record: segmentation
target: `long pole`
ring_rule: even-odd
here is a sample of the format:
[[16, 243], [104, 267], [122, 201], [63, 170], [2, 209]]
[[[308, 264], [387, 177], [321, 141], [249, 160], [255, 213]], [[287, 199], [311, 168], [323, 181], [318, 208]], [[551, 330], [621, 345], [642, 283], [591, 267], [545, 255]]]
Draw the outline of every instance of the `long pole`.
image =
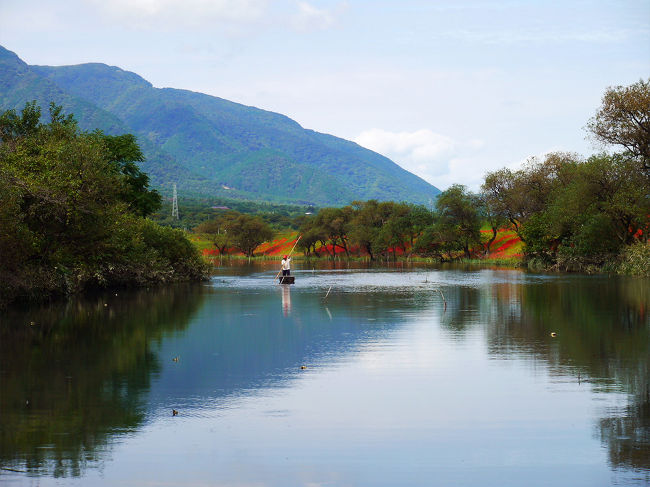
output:
[[[290, 257], [297, 244], [301, 237], [302, 236], [299, 236], [287, 257], [288, 258]], [[282, 270], [282, 268], [278, 273], [275, 278], [276, 279], [278, 278]]]

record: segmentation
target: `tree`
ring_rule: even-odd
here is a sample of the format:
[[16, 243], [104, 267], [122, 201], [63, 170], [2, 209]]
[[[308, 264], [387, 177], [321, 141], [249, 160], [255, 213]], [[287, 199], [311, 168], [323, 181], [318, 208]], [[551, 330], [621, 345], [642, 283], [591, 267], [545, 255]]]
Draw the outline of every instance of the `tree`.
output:
[[438, 214], [438, 225], [446, 230], [445, 234], [452, 230], [458, 244], [463, 250], [468, 259], [470, 256], [470, 248], [475, 244], [480, 243], [480, 229], [481, 225], [478, 208], [478, 197], [467, 191], [466, 186], [455, 184], [448, 189], [440, 194], [436, 202], [436, 207]]
[[34, 135], [38, 128], [41, 115], [41, 109], [36, 103], [36, 101], [26, 103], [23, 109], [20, 116], [12, 109], [5, 112], [0, 116], [0, 139], [3, 144], [15, 147], [16, 141], [29, 135]]
[[421, 235], [425, 228], [433, 223], [433, 214], [427, 207], [420, 205], [409, 205], [408, 220], [409, 236], [411, 248], [414, 248], [416, 239]]
[[375, 260], [375, 243], [377, 239], [377, 235], [384, 223], [381, 217], [378, 200], [369, 200], [365, 202], [357, 201], [352, 202], [353, 213], [348, 232], [351, 241], [357, 245], [366, 252], [371, 260]]
[[404, 203], [387, 202], [383, 202], [378, 205], [378, 212], [380, 217], [381, 225], [380, 229], [375, 234], [373, 246], [377, 251], [389, 256], [391, 251], [395, 260], [399, 248], [405, 251], [411, 235], [411, 222], [409, 218], [410, 207]]
[[218, 250], [220, 255], [227, 254], [229, 248], [234, 242], [234, 230], [240, 213], [236, 212], [228, 212], [212, 219], [205, 221], [197, 226], [193, 231], [204, 235], [209, 239]]
[[255, 249], [262, 243], [273, 238], [274, 233], [269, 226], [261, 218], [244, 214], [240, 214], [230, 223], [229, 228], [233, 235], [233, 241], [237, 247], [241, 249], [248, 258], [254, 256]]
[[524, 209], [523, 195], [519, 183], [519, 173], [505, 168], [496, 171], [487, 173], [483, 184], [481, 188], [486, 200], [490, 203], [491, 213], [503, 215], [513, 227], [516, 233], [520, 234], [520, 226], [525, 214]]
[[586, 256], [615, 252], [622, 246], [631, 245], [638, 231], [644, 229], [650, 209], [650, 201], [647, 196], [650, 189], [645, 178], [639, 171], [635, 161], [621, 154], [615, 155], [600, 154], [593, 156], [569, 169], [574, 177], [565, 178], [564, 184], [557, 187], [546, 209], [540, 213], [545, 222], [550, 234], [556, 238], [562, 252]]
[[622, 146], [635, 158], [640, 162], [643, 170], [647, 175], [650, 170], [650, 79], [646, 81], [641, 80], [629, 86], [618, 86], [608, 88], [603, 97], [601, 106], [594, 117], [588, 123], [587, 128], [597, 140], [603, 143]]
[[522, 228], [531, 217], [545, 209], [555, 187], [567, 184], [567, 178], [571, 178], [571, 168], [582, 159], [577, 154], [561, 152], [548, 153], [542, 162], [535, 157], [529, 159], [522, 169], [514, 172], [508, 169], [503, 169], [487, 174], [481, 188], [485, 199], [491, 206], [490, 211], [505, 218], [509, 221], [520, 238], [525, 242], [527, 237]]
[[347, 234], [349, 229], [348, 226], [352, 216], [352, 207], [346, 207], [344, 208], [324, 208], [319, 211], [314, 221], [314, 225], [320, 235], [326, 237], [327, 241], [324, 242], [326, 250], [328, 241], [332, 246], [332, 257], [336, 256], [336, 248], [337, 246], [343, 249], [349, 258], [348, 238]]
[[95, 135], [104, 143], [108, 151], [110, 164], [122, 175], [122, 187], [120, 191], [120, 196], [130, 207], [133, 212], [142, 216], [147, 216], [158, 210], [161, 205], [161, 195], [155, 190], [149, 189], [149, 176], [141, 170], [136, 163], [145, 161], [144, 156], [138, 145], [135, 137], [131, 134], [126, 134], [114, 136], [105, 135], [100, 131], [96, 131]]
[[425, 228], [415, 244], [415, 250], [419, 255], [438, 258], [441, 262], [450, 257], [455, 252], [463, 249], [457, 237], [456, 229], [451, 225], [439, 219], [435, 219], [434, 223]]
[[[72, 115], [63, 115], [61, 107], [50, 105], [50, 123], [40, 123], [40, 108], [34, 103], [28, 103], [20, 115], [11, 109], [0, 116], [0, 301], [8, 301], [17, 295], [43, 298], [56, 293], [71, 293], [90, 287], [126, 284], [142, 284], [164, 281], [202, 278], [206, 271], [199, 254], [182, 233], [165, 229], [142, 217], [123, 197], [125, 175], [116, 168], [114, 155], [98, 134], [80, 131]], [[141, 190], [147, 192], [146, 184]]]
[[298, 244], [298, 248], [302, 249], [308, 257], [312, 253], [317, 256], [316, 248], [316, 244], [327, 240], [327, 236], [323, 232], [316, 224], [316, 218], [311, 215], [301, 218], [302, 223], [299, 228], [299, 232], [302, 237]]
[[499, 202], [492, 193], [489, 192], [482, 188], [482, 191], [479, 196], [480, 210], [481, 217], [490, 227], [492, 233], [485, 245], [486, 254], [490, 252], [490, 248], [492, 244], [496, 239], [497, 235], [499, 229], [507, 225], [508, 221], [506, 214], [500, 209]]

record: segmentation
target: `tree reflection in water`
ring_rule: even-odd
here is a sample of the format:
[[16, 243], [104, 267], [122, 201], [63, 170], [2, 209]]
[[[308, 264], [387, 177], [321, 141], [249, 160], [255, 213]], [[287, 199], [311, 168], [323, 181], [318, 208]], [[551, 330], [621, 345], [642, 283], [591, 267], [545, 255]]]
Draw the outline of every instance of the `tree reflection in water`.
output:
[[161, 368], [156, 355], [150, 348], [167, 333], [185, 328], [202, 300], [200, 286], [180, 285], [157, 289], [106, 294], [90, 299], [79, 299], [26, 310], [9, 310], [0, 315], [0, 378], [3, 386], [0, 401], [0, 467], [55, 476], [80, 476], [89, 463], [100, 462], [106, 455], [112, 442], [117, 441], [121, 433], [132, 431], [143, 423], [146, 397], [152, 375]]
[[570, 278], [539, 278], [538, 283], [523, 285], [515, 281], [502, 280], [502, 282], [483, 287], [460, 287], [446, 289], [447, 298], [451, 305], [443, 320], [443, 326], [461, 336], [472, 326], [478, 322], [487, 324], [488, 352], [497, 356], [523, 355], [548, 363], [552, 374], [571, 378], [577, 382], [589, 383], [595, 392], [623, 391], [629, 395], [628, 406], [601, 420], [598, 428], [603, 442], [608, 445], [611, 466], [645, 470], [650, 469], [650, 319], [647, 311], [650, 295], [649, 282], [639, 279], [571, 276]]
[[[449, 306], [444, 314], [439, 296], [426, 283], [389, 290], [332, 293], [323, 309], [323, 292], [295, 291], [292, 310], [290, 291], [271, 286], [269, 292], [241, 292], [237, 284], [227, 284], [208, 300], [202, 286], [182, 286], [57, 304], [37, 310], [6, 312], [0, 316], [0, 412], [0, 467], [27, 470], [34, 475], [81, 476], [89, 464], [101, 463], [122, 435], [139, 429], [146, 420], [145, 411], [167, 407], [168, 397], [223, 397], [279, 382], [302, 364], [355, 350], [361, 340], [386, 336], [423, 310], [440, 306], [442, 326], [461, 340], [479, 324], [484, 328], [489, 353], [497, 357], [545, 361], [552, 375], [581, 383], [595, 392], [623, 391], [629, 395], [628, 405], [619, 411], [608, 411], [598, 425], [601, 439], [608, 447], [612, 466], [647, 471], [650, 467], [650, 412], [648, 390], [650, 362], [650, 322], [645, 310], [650, 299], [647, 281], [594, 277], [543, 277], [483, 270], [484, 278], [475, 280], [473, 274], [446, 274], [442, 287]], [[162, 375], [158, 348], [169, 335], [182, 332], [196, 320], [187, 335], [197, 335], [191, 345], [196, 355], [194, 362], [181, 349], [181, 367], [174, 367], [174, 373]], [[456, 285], [454, 279], [469, 275], [473, 283]], [[210, 357], [210, 367], [205, 367], [204, 357]]]

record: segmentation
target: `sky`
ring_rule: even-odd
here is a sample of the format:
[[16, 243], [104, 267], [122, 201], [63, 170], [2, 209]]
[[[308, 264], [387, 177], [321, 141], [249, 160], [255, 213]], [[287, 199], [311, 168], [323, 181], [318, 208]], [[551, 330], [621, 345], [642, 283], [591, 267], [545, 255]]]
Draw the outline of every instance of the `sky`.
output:
[[529, 158], [553, 151], [568, 151], [587, 156], [603, 149], [590, 140], [584, 127], [597, 110], [607, 87], [630, 84], [650, 77], [650, 0], [392, 0], [0, 0], [0, 44], [31, 64], [60, 66], [98, 61], [137, 73], [157, 87], [171, 87], [201, 92], [290, 116], [304, 127], [351, 140], [384, 155], [442, 190], [457, 182], [476, 192], [486, 173], [504, 167], [517, 168]]

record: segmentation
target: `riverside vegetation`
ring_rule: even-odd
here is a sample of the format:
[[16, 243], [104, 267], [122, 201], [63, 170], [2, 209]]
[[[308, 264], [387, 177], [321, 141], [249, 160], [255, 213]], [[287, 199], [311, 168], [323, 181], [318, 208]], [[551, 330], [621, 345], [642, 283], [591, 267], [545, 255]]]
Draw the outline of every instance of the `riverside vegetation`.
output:
[[[623, 148], [619, 153], [600, 153], [587, 158], [572, 153], [554, 152], [542, 158], [530, 158], [521, 170], [503, 169], [486, 174], [480, 193], [474, 194], [461, 185], [454, 185], [439, 195], [432, 210], [420, 205], [372, 200], [355, 202], [345, 207], [321, 208], [316, 214], [295, 219], [294, 226], [302, 236], [299, 246], [306, 256], [363, 257], [372, 260], [394, 259], [399, 256], [431, 258], [442, 261], [491, 255], [500, 230], [509, 228], [523, 244], [523, 263], [534, 269], [593, 272], [614, 272], [650, 276], [650, 248], [647, 243], [650, 220], [650, 82], [642, 80], [630, 86], [610, 88], [604, 95], [601, 107], [588, 124], [588, 129], [595, 140]], [[208, 237], [221, 254], [239, 247], [241, 216], [236, 212], [229, 212], [197, 226], [196, 231]], [[247, 245], [245, 255], [252, 256], [255, 248]], [[263, 228], [263, 221], [257, 219], [258, 228]]]
[[[371, 260], [413, 256], [443, 261], [461, 258], [484, 257], [492, 252], [504, 228], [512, 230], [523, 245], [523, 261], [532, 268], [595, 272], [604, 271], [650, 276], [650, 250], [648, 243], [650, 202], [650, 81], [640, 81], [630, 86], [609, 88], [597, 113], [588, 124], [589, 132], [599, 141], [622, 148], [622, 152], [597, 154], [588, 158], [569, 153], [550, 153], [542, 159], [533, 158], [519, 171], [504, 169], [487, 174], [478, 195], [456, 184], [438, 196], [434, 209], [419, 205], [376, 200], [358, 201], [343, 207], [323, 208], [291, 219], [264, 206], [261, 216], [229, 211], [198, 225], [194, 231], [207, 237], [221, 255], [237, 249], [250, 257], [281, 228], [293, 227], [303, 235], [300, 246], [305, 255], [362, 256]], [[50, 123], [41, 123], [41, 109], [33, 102], [27, 104], [20, 115], [9, 109], [0, 118], [0, 304], [18, 299], [70, 294], [91, 288], [203, 279], [209, 273], [198, 251], [181, 230], [159, 225], [146, 218], [162, 206], [159, 193], [149, 188], [149, 178], [136, 164], [144, 159], [134, 136], [81, 131], [72, 115], [64, 116], [61, 107], [50, 105]], [[265, 246], [281, 252], [282, 244]]]
[[64, 115], [60, 106], [50, 105], [50, 123], [41, 123], [41, 108], [33, 102], [27, 104], [20, 115], [11, 109], [0, 116], [0, 305], [15, 300], [70, 294], [91, 288], [203, 279], [207, 274], [206, 265], [196, 249], [181, 231], [158, 225], [145, 217], [160, 207], [160, 195], [149, 187], [149, 177], [136, 166], [143, 157], [133, 135], [107, 136], [100, 131], [90, 132], [81, 131], [72, 115]]

